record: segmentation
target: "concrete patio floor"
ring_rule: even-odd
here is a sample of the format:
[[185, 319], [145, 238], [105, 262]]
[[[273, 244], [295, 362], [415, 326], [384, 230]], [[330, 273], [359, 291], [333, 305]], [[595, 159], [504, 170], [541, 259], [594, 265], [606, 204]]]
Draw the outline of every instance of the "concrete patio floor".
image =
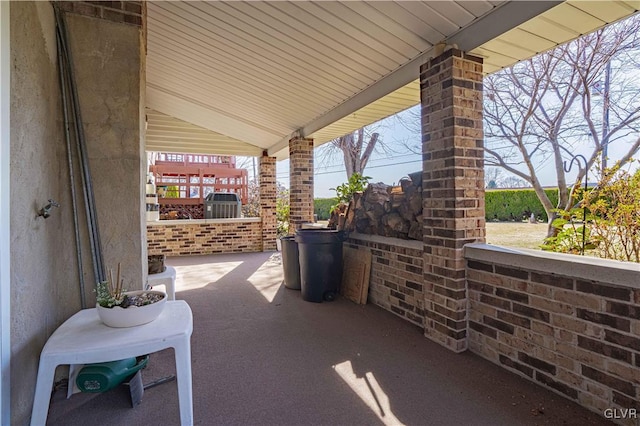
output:
[[[469, 353], [455, 354], [424, 338], [420, 329], [373, 305], [358, 306], [342, 298], [330, 303], [317, 304], [301, 301], [300, 292], [283, 288], [279, 253], [256, 253], [172, 258], [166, 261], [177, 269], [177, 298], [188, 301], [194, 315], [192, 349], [194, 416], [196, 425], [397, 425], [582, 425], [611, 424], [602, 417]], [[53, 395], [48, 421], [52, 425], [178, 425], [179, 421], [176, 381], [146, 390], [141, 405], [132, 409], [127, 388], [121, 387], [100, 395], [77, 394], [67, 401], [63, 386]], [[143, 372], [143, 381], [147, 383], [175, 372], [172, 349], [150, 355], [150, 365]]]

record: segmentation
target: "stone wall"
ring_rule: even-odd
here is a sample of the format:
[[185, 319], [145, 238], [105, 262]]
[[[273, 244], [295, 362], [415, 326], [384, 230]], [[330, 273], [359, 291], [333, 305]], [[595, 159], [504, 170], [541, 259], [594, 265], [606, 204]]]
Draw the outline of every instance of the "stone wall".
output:
[[[640, 409], [640, 289], [638, 265], [619, 262], [521, 250], [517, 251], [484, 245], [474, 245], [466, 247], [469, 308], [469, 350], [515, 373], [552, 390], [602, 415], [605, 409]], [[632, 422], [619, 421], [623, 424], [636, 424]]]
[[365, 247], [371, 250], [372, 256], [368, 302], [375, 304], [397, 315], [422, 328], [424, 327], [424, 320], [425, 314], [422, 272], [423, 264], [421, 242], [384, 237], [352, 233], [345, 244], [354, 247]]
[[258, 252], [263, 251], [261, 218], [247, 218], [243, 219], [216, 219], [185, 221], [168, 221], [148, 222], [147, 227], [148, 254], [164, 254], [168, 256], [198, 255], [224, 253], [239, 253]]

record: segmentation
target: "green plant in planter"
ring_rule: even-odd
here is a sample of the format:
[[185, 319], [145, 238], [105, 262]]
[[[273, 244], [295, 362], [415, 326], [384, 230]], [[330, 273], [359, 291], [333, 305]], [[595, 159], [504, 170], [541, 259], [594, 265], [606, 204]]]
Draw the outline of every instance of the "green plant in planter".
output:
[[122, 291], [119, 294], [111, 292], [110, 285], [109, 281], [103, 281], [96, 284], [96, 300], [99, 305], [105, 308], [111, 308], [115, 306], [120, 306], [124, 300], [124, 295]]
[[160, 301], [167, 296], [162, 292], [156, 291], [146, 291], [132, 292], [127, 295], [127, 290], [123, 288], [124, 281], [121, 277], [121, 264], [118, 265], [117, 279], [114, 279], [113, 269], [109, 271], [110, 279], [100, 282], [96, 284], [96, 300], [99, 306], [106, 308], [112, 308], [118, 306], [122, 308], [126, 308], [130, 306], [143, 306], [152, 304]]
[[[108, 280], [97, 283], [96, 288], [96, 300], [99, 305], [105, 308], [110, 308], [122, 305], [126, 298], [125, 291], [123, 288], [123, 279], [121, 279], [121, 265], [119, 262], [117, 273], [117, 280], [114, 281], [113, 270], [109, 270], [110, 280]], [[114, 287], [114, 282], [116, 283]]]

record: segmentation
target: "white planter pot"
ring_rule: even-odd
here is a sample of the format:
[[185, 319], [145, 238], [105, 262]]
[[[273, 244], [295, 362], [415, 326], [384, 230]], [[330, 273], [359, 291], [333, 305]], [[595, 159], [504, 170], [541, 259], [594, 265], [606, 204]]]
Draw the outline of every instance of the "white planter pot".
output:
[[165, 293], [158, 291], [153, 291], [135, 291], [124, 293], [126, 294], [135, 295], [143, 293], [149, 293], [162, 294], [163, 298], [159, 301], [145, 306], [131, 306], [124, 308], [117, 306], [110, 308], [105, 308], [99, 305], [96, 306], [100, 318], [104, 324], [110, 327], [119, 328], [131, 327], [146, 324], [156, 319], [161, 313], [164, 308], [167, 297]]

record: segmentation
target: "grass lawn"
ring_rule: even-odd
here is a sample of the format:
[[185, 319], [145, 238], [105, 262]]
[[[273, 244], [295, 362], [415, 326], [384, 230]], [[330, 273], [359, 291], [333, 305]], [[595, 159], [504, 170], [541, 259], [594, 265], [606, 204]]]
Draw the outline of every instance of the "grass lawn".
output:
[[539, 249], [546, 235], [547, 227], [547, 223], [540, 223], [534, 224], [526, 222], [486, 222], [486, 241], [490, 244], [512, 247], [535, 249]]
[[[539, 249], [546, 235], [547, 227], [547, 223], [540, 223], [534, 224], [526, 222], [486, 222], [486, 240], [489, 244], [513, 247], [535, 249]], [[318, 223], [326, 225], [329, 221], [318, 221]]]

